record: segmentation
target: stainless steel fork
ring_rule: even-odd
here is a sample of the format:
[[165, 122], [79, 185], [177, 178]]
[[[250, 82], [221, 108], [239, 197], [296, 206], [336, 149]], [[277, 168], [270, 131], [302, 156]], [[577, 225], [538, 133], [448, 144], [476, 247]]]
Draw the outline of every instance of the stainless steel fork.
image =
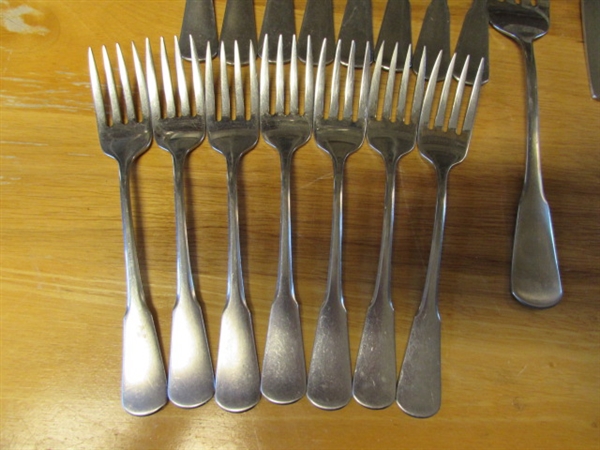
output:
[[366, 128], [368, 90], [369, 86], [369, 74], [370, 49], [367, 43], [363, 68], [357, 117], [353, 119], [354, 75], [355, 44], [351, 46], [345, 86], [342, 119], [338, 118], [339, 108], [341, 50], [341, 41], [337, 45], [333, 67], [330, 104], [328, 118], [324, 113], [325, 73], [327, 42], [324, 40], [321, 50], [315, 86], [314, 125], [314, 135], [318, 146], [332, 156], [334, 175], [334, 195], [331, 243], [327, 291], [319, 315], [308, 378], [307, 395], [311, 402], [320, 408], [332, 410], [345, 406], [352, 398], [352, 379], [347, 320], [342, 288], [342, 217], [343, 179], [345, 162], [349, 156], [360, 148], [364, 140]]
[[408, 46], [403, 68], [395, 117], [391, 117], [399, 44], [396, 42], [391, 57], [384, 98], [382, 115], [378, 116], [380, 82], [383, 62], [386, 53], [384, 43], [380, 48], [372, 77], [369, 99], [369, 116], [367, 128], [367, 138], [371, 147], [381, 154], [384, 161], [386, 174], [384, 216], [378, 270], [374, 293], [366, 317], [354, 374], [353, 389], [354, 398], [361, 404], [367, 407], [376, 409], [385, 408], [394, 402], [396, 389], [396, 353], [394, 323], [394, 310], [392, 302], [392, 258], [396, 176], [397, 167], [400, 159], [414, 148], [416, 143], [417, 131], [424, 91], [424, 70], [426, 58], [422, 58], [414, 90], [409, 120], [405, 120], [411, 64], [411, 45]]
[[150, 118], [150, 110], [145, 77], [135, 46], [132, 45], [139, 104], [137, 109], [129, 82], [126, 66], [120, 47], [117, 44], [117, 55], [124, 107], [122, 111], [108, 53], [104, 46], [102, 50], [110, 110], [105, 110], [104, 95], [92, 51], [88, 51], [89, 69], [100, 143], [103, 151], [117, 161], [119, 169], [121, 208], [124, 240], [127, 289], [127, 305], [123, 325], [122, 403], [125, 410], [134, 415], [149, 415], [164, 406], [167, 400], [167, 382], [159, 344], [151, 312], [146, 304], [135, 243], [130, 194], [130, 172], [135, 159], [149, 148], [152, 141], [152, 132]]
[[[184, 192], [186, 162], [189, 154], [202, 143], [205, 133], [204, 92], [198, 62], [198, 58], [194, 40], [190, 35], [189, 41], [192, 72], [192, 104], [188, 95], [187, 83], [178, 41], [174, 38], [175, 62], [179, 110], [177, 109], [164, 40], [161, 37], [160, 56], [164, 99], [162, 107], [149, 39], [146, 43], [147, 79], [153, 130], [156, 143], [172, 155], [175, 192], [177, 292], [172, 318], [171, 345], [169, 365], [168, 392], [169, 399], [178, 406], [190, 408], [198, 406], [208, 401], [214, 394], [214, 380], [212, 364], [201, 307], [197, 301], [190, 258], [187, 233]], [[191, 113], [194, 106], [196, 113]]]
[[556, 305], [562, 297], [562, 288], [550, 209], [544, 194], [542, 178], [537, 74], [533, 46], [533, 42], [547, 33], [550, 23], [550, 0], [523, 0], [519, 4], [512, 0], [489, 0], [488, 9], [491, 24], [499, 31], [515, 40], [521, 48], [524, 56], [527, 76], [527, 142], [525, 176], [517, 214], [514, 238], [511, 274], [511, 290], [516, 299], [522, 303], [533, 307], [544, 308]]
[[220, 67], [221, 119], [216, 118], [215, 88], [213, 76], [212, 61], [209, 57], [210, 46], [207, 47], [206, 69], [206, 116], [208, 137], [212, 147], [224, 156], [227, 164], [229, 256], [228, 260], [227, 295], [225, 307], [222, 315], [219, 346], [217, 361], [215, 401], [224, 409], [233, 412], [242, 412], [254, 406], [260, 400], [260, 376], [252, 324], [251, 314], [246, 303], [241, 260], [238, 211], [237, 183], [238, 171], [242, 157], [257, 144], [259, 133], [259, 89], [255, 63], [255, 53], [253, 43], [249, 43], [250, 118], [245, 118], [245, 105], [241, 63], [237, 40], [234, 44], [234, 82], [235, 108], [231, 112], [225, 45], [221, 44]]
[[438, 290], [447, 200], [447, 190], [449, 173], [452, 167], [462, 162], [466, 156], [470, 141], [481, 84], [484, 63], [481, 59], [461, 130], [459, 124], [462, 100], [467, 74], [469, 59], [466, 60], [458, 83], [448, 124], [444, 128], [447, 105], [456, 57], [451, 60], [447, 70], [433, 128], [429, 128], [437, 77], [443, 55], [438, 54], [427, 89], [421, 113], [418, 135], [418, 146], [422, 156], [436, 168], [438, 186], [435, 217], [431, 247], [424, 289], [420, 306], [413, 322], [399, 379], [397, 393], [397, 401], [402, 410], [415, 417], [429, 417], [439, 410], [441, 403], [441, 353], [440, 349], [441, 323], [438, 307]]
[[296, 38], [292, 38], [289, 80], [289, 113], [285, 113], [284, 74], [284, 45], [282, 36], [279, 36], [276, 63], [275, 111], [272, 115], [270, 111], [269, 52], [269, 39], [267, 34], [263, 42], [260, 88], [261, 131], [266, 142], [277, 149], [280, 157], [281, 171], [281, 201], [280, 246], [276, 291], [271, 310], [262, 370], [261, 389], [264, 396], [275, 403], [291, 403], [301, 398], [306, 393], [306, 369], [298, 304], [295, 297], [292, 262], [291, 202], [290, 193], [291, 165], [294, 152], [309, 140], [312, 130], [312, 117], [314, 96], [311, 42], [309, 37], [307, 48], [304, 84], [304, 112], [300, 114]]

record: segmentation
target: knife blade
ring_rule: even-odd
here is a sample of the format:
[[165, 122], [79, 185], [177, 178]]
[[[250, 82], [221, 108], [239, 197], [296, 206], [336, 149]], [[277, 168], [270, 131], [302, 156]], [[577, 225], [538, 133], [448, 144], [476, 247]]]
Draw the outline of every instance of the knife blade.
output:
[[588, 75], [589, 75], [592, 98], [600, 100], [600, 1], [596, 0], [582, 0], [581, 5], [582, 20], [584, 33], [584, 39], [587, 58]]

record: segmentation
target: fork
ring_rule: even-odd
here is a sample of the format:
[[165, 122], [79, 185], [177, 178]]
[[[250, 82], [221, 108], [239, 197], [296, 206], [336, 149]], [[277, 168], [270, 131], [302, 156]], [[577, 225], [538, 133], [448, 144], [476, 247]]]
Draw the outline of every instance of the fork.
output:
[[440, 331], [441, 325], [438, 307], [438, 292], [445, 218], [447, 205], [447, 188], [450, 169], [464, 160], [470, 143], [479, 94], [481, 88], [484, 60], [480, 62], [476, 78], [474, 82], [462, 127], [458, 128], [463, 95], [469, 63], [469, 58], [465, 61], [457, 87], [447, 127], [444, 127], [446, 109], [456, 58], [456, 54], [451, 60], [445, 77], [439, 104], [433, 128], [429, 128], [437, 77], [443, 55], [438, 54], [427, 89], [421, 113], [417, 138], [420, 154], [436, 168], [438, 188], [434, 227], [424, 290], [420, 306], [413, 322], [399, 379], [397, 393], [397, 401], [402, 410], [415, 417], [428, 417], [433, 415], [439, 410], [441, 402], [441, 372]]
[[235, 40], [234, 45], [234, 82], [235, 108], [231, 112], [225, 45], [221, 44], [220, 65], [221, 120], [217, 120], [212, 62], [209, 56], [210, 46], [207, 47], [205, 100], [207, 131], [211, 146], [225, 157], [227, 166], [228, 206], [228, 232], [229, 236], [228, 257], [227, 292], [225, 307], [222, 315], [216, 374], [215, 401], [224, 409], [231, 412], [242, 412], [256, 405], [260, 398], [260, 375], [253, 331], [251, 314], [246, 303], [242, 270], [239, 228], [237, 186], [238, 171], [242, 157], [257, 144], [259, 133], [259, 88], [255, 65], [255, 53], [253, 44], [249, 42], [250, 117], [246, 120], [245, 111], [244, 92], [239, 48]]
[[319, 314], [308, 378], [307, 395], [310, 401], [319, 408], [331, 410], [341, 408], [349, 402], [352, 396], [352, 379], [347, 318], [342, 289], [342, 244], [343, 210], [342, 206], [344, 166], [347, 158], [361, 147], [365, 137], [368, 100], [370, 51], [368, 42], [363, 68], [357, 117], [353, 119], [354, 75], [355, 44], [351, 44], [345, 87], [342, 118], [338, 119], [339, 107], [341, 50], [341, 40], [337, 44], [333, 66], [330, 103], [328, 117], [324, 117], [325, 73], [327, 42], [323, 41], [319, 61], [315, 86], [314, 121], [314, 135], [317, 145], [331, 155], [334, 172], [334, 193], [331, 244], [326, 295]]
[[354, 398], [361, 404], [367, 407], [376, 409], [385, 408], [394, 402], [396, 388], [396, 357], [394, 323], [394, 312], [391, 295], [393, 229], [396, 175], [396, 171], [399, 160], [414, 148], [416, 143], [417, 129], [424, 91], [424, 66], [426, 59], [422, 58], [415, 87], [409, 121], [405, 121], [405, 110], [407, 103], [411, 61], [411, 45], [408, 46], [400, 85], [395, 121], [392, 115], [392, 106], [399, 44], [396, 43], [388, 65], [389, 69], [384, 98], [382, 116], [378, 118], [379, 93], [382, 67], [385, 54], [385, 43], [380, 48], [371, 81], [369, 100], [369, 115], [367, 127], [367, 138], [371, 147], [382, 155], [385, 165], [386, 175], [384, 216], [378, 270], [375, 289], [366, 317], [354, 374], [353, 389]]
[[135, 243], [130, 194], [130, 172], [135, 159], [149, 148], [152, 141], [152, 132], [150, 118], [150, 110], [145, 77], [135, 46], [132, 44], [133, 58], [140, 105], [136, 108], [121, 48], [117, 45], [117, 58], [122, 90], [123, 111], [112, 72], [112, 67], [106, 48], [102, 46], [102, 51], [110, 108], [107, 115], [99, 75], [91, 48], [88, 52], [89, 69], [100, 143], [103, 152], [117, 161], [119, 170], [121, 208], [124, 240], [127, 293], [126, 311], [123, 323], [122, 405], [126, 411], [134, 415], [149, 415], [164, 406], [167, 400], [167, 382], [159, 344], [151, 312], [146, 304]]
[[301, 398], [306, 392], [306, 373], [303, 344], [298, 304], [295, 297], [292, 263], [292, 246], [290, 194], [291, 162], [294, 152], [308, 141], [312, 132], [312, 115], [314, 96], [312, 58], [312, 50], [309, 36], [307, 48], [304, 86], [305, 90], [303, 115], [299, 111], [299, 95], [296, 38], [292, 38], [289, 80], [289, 113], [285, 114], [284, 73], [284, 50], [283, 37], [279, 35], [276, 63], [276, 90], [274, 115], [270, 113], [269, 50], [268, 34], [263, 43], [260, 88], [260, 118], [262, 135], [266, 142], [277, 150], [280, 156], [281, 174], [281, 201], [280, 246], [276, 291], [271, 310], [262, 370], [261, 388], [262, 394], [272, 402], [284, 404], [293, 402]]
[[205, 135], [204, 104], [204, 96], [195, 43], [191, 34], [189, 39], [192, 73], [192, 85], [195, 114], [192, 112], [178, 39], [174, 37], [175, 62], [179, 107], [178, 115], [164, 39], [160, 41], [160, 55], [163, 84], [163, 114], [150, 43], [146, 39], [146, 49], [147, 79], [153, 131], [156, 143], [171, 154], [173, 163], [175, 194], [176, 242], [177, 250], [177, 292], [175, 305], [173, 310], [168, 383], [168, 394], [170, 401], [179, 406], [188, 408], [199, 406], [210, 399], [214, 392], [214, 380], [212, 364], [201, 307], [198, 302], [196, 296], [191, 265], [187, 233], [184, 194], [185, 166], [188, 155], [201, 144]]
[[487, 3], [491, 24], [499, 31], [515, 40], [521, 48], [524, 56], [527, 76], [527, 142], [525, 176], [517, 214], [513, 246], [511, 277], [511, 288], [513, 296], [520, 302], [526, 305], [541, 308], [551, 307], [557, 304], [562, 296], [562, 289], [550, 210], [544, 194], [541, 167], [539, 119], [539, 111], [536, 67], [532, 42], [546, 34], [549, 28], [549, 0], [538, 0], [534, 3], [530, 0], [521, 0], [520, 4], [512, 0], [501, 1], [491, 0]]

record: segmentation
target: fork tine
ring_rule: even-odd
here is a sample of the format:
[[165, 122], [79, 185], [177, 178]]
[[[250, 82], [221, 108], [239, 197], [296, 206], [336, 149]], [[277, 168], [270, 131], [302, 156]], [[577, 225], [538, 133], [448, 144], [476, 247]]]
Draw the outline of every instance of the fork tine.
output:
[[359, 99], [358, 113], [357, 116], [360, 119], [366, 119], [368, 115], [368, 105], [370, 82], [370, 64], [372, 59], [370, 42], [368, 40], [365, 46], [365, 53], [363, 61]]
[[245, 115], [244, 95], [242, 75], [241, 66], [241, 62], [239, 50], [239, 46], [236, 39], [234, 42], [234, 76], [235, 102], [235, 111], [233, 115], [234, 118], [242, 119]]
[[322, 118], [324, 113], [324, 104], [325, 82], [326, 60], [327, 46], [326, 48], [327, 40], [323, 38], [320, 54], [317, 71], [315, 86], [314, 109], [313, 113], [315, 118]]
[[114, 80], [111, 62], [110, 61], [107, 50], [103, 45], [102, 50], [103, 62], [105, 71], [106, 81], [108, 90], [109, 98], [111, 109], [110, 113], [111, 113], [113, 123], [121, 122], [122, 120], [118, 98], [118, 96]]
[[221, 102], [221, 119], [229, 119], [231, 114], [231, 105], [230, 101], [228, 80], [227, 71], [227, 60], [224, 42], [221, 42], [220, 63], [220, 80]]
[[473, 86], [465, 118], [462, 129], [463, 132], [469, 132], [472, 130], [474, 122], [477, 106], [480, 91], [482, 83], [483, 75], [485, 64], [484, 58], [482, 58], [480, 62], [476, 77]]
[[106, 127], [106, 111], [104, 105], [103, 95], [98, 72], [91, 47], [88, 50], [88, 60], [94, 105], [98, 127], [100, 129]]
[[354, 40], [352, 40], [348, 60], [344, 94], [344, 103], [343, 118], [351, 118], [353, 113], [354, 84], [355, 72], [355, 62], [356, 44]]
[[333, 117], [337, 118], [339, 114], [339, 103], [340, 75], [341, 53], [341, 41], [338, 41], [333, 65], [332, 79], [331, 84], [331, 91], [330, 102], [329, 117]]
[[277, 50], [276, 63], [276, 95], [275, 110], [276, 114], [284, 114], [285, 102], [284, 87], [284, 74], [283, 51], [283, 36], [279, 35]]
[[460, 110], [462, 103], [463, 94], [465, 86], [467, 72], [469, 65], [470, 56], [467, 54], [461, 73], [455, 95], [454, 101], [448, 126], [448, 130], [457, 130], [458, 125]]
[[[428, 83], [420, 117], [420, 127], [427, 128], [429, 127], [429, 122], [433, 105], [433, 101], [436, 87], [436, 82], [442, 58], [442, 51], [440, 51], [436, 59], [429, 78], [430, 82]], [[426, 57], [426, 50], [424, 47], [423, 56]], [[421, 62], [420, 73], [423, 66]]]
[[260, 94], [260, 108], [261, 114], [270, 114], [270, 91], [269, 68], [269, 53], [268, 34], [265, 34], [263, 40], [263, 46], [261, 56]]
[[160, 37], [160, 52], [161, 70], [163, 82], [163, 92], [165, 103], [165, 117], [171, 118], [175, 117], [176, 112], [172, 81], [169, 66], [164, 38]]
[[146, 37], [145, 44], [146, 75], [147, 81], [148, 91], [150, 102], [151, 117], [153, 122], [158, 121], [161, 115], [161, 111], [159, 95], [156, 74], [152, 54], [150, 39]]
[[[398, 98], [397, 111], [397, 120], [404, 121], [406, 108], [406, 102], [408, 93], [408, 89], [409, 75], [411, 63], [411, 46], [409, 43], [402, 72], [402, 76]], [[390, 67], [390, 75], [393, 73]], [[411, 115], [411, 122], [412, 120], [412, 113]], [[394, 70], [397, 68], [394, 66]], [[395, 48], [394, 55], [396, 52]], [[398, 47], [398, 44], [395, 45]]]
[[196, 115], [203, 115], [205, 111], [204, 89], [203, 86], [201, 73], [199, 64], [199, 60], [196, 46], [192, 35], [189, 36], [190, 42], [191, 57], [192, 75], [192, 83], [194, 95], [194, 100], [196, 108]]
[[210, 42], [207, 42], [206, 54], [205, 77], [206, 87], [205, 96], [205, 107], [207, 118], [213, 122], [216, 118], [216, 113], [215, 90], [212, 59], [212, 54]]
[[379, 50], [373, 72], [370, 88], [368, 112], [368, 117], [376, 120], [377, 114], [379, 94], [379, 89], [381, 77], [383, 57], [385, 45], [385, 42], [382, 42]]
[[[313, 64], [312, 47], [311, 38], [310, 34], [307, 38], [307, 52], [305, 62], [305, 96], [304, 113], [307, 117], [311, 118], [314, 111], [314, 89], [313, 68]], [[295, 43], [295, 37], [294, 40]]]
[[175, 62], [176, 71], [177, 79], [177, 86], [179, 94], [180, 104], [180, 112], [181, 116], [189, 116], [191, 113], [187, 83], [184, 68], [177, 36], [174, 36]]
[[[257, 117], [260, 111], [259, 98], [259, 84], [256, 69], [256, 55], [253, 42], [250, 40], [249, 47], [249, 66], [250, 88], [250, 113], [252, 117]], [[244, 111], [242, 111], [242, 118], [244, 115]], [[243, 96], [243, 90], [242, 93]]]
[[297, 57], [296, 38], [294, 34], [292, 38], [292, 43], [290, 65], [289, 79], [290, 93], [290, 114], [298, 114], [299, 109], [298, 102], [298, 78]]
[[[140, 104], [140, 108], [142, 119], [145, 120], [150, 117], [150, 104], [149, 102], [147, 85], [142, 65], [135, 45], [132, 41], [132, 51], [136, 80], [138, 87], [138, 92]], [[133, 118], [135, 119], [135, 114]]]
[[122, 52], [118, 43], [117, 45], [117, 57], [119, 73], [122, 87], [122, 91], [125, 103], [125, 107], [126, 119], [129, 121], [135, 120], [135, 112], [132, 93], [129, 81], [128, 73]]
[[435, 119], [434, 126], [437, 127], [442, 127], [444, 124], [445, 114], [452, 80], [452, 76], [456, 59], [456, 54], [454, 54], [451, 60], [447, 70], [442, 89], [439, 106], [437, 112]]
[[394, 49], [390, 63], [386, 85], [386, 89], [384, 97], [383, 117], [391, 120], [392, 110], [392, 106], [393, 94], [395, 82], [395, 78], [397, 59], [398, 47], [398, 43], [396, 43]]
[[[413, 102], [411, 114], [411, 122], [415, 124], [419, 122], [419, 118], [421, 113], [421, 109], [423, 105], [425, 86], [426, 58], [425, 49], [424, 48], [423, 57], [421, 60], [418, 72], [417, 80], [415, 86], [413, 98]], [[411, 47], [409, 46], [408, 50], [409, 56], [411, 51]], [[407, 62], [410, 62], [410, 57], [407, 57]]]

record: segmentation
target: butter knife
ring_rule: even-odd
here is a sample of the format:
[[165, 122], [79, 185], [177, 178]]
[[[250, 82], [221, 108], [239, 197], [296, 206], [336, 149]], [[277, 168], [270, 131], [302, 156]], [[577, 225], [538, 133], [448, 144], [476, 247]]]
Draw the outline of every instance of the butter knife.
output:
[[255, 14], [253, 0], [227, 0], [221, 33], [221, 41], [224, 45], [228, 65], [234, 63], [234, 45], [236, 40], [238, 43], [241, 65], [245, 65], [249, 63], [250, 41], [256, 50], [257, 47]]
[[588, 73], [590, 81], [590, 87], [593, 99], [600, 100], [600, 1], [596, 0], [582, 0], [581, 5], [582, 20], [583, 24], [585, 48], [586, 49]]
[[262, 53], [265, 35], [269, 36], [268, 43], [268, 47], [269, 62], [276, 62], [278, 48], [279, 36], [282, 36], [283, 62], [289, 62], [291, 58], [292, 39], [295, 34], [295, 27], [294, 4], [294, 0], [268, 0], [266, 6], [262, 24], [259, 42], [259, 48]]
[[369, 48], [373, 49], [372, 5], [370, 0], [348, 0], [345, 10], [338, 39], [342, 41], [341, 60], [342, 64], [348, 65], [351, 45], [354, 40], [355, 44], [355, 68], [362, 67], [365, 56], [366, 44], [369, 43]]
[[[470, 61], [480, 61], [484, 58], [484, 65], [482, 77], [482, 84], [489, 82], [489, 16], [487, 6], [487, 0], [473, 0], [472, 5], [465, 16], [458, 41], [455, 51], [456, 55], [456, 63], [453, 76], [458, 80], [461, 76], [461, 72], [467, 56], [470, 56]], [[470, 64], [467, 71], [466, 83], [471, 85], [474, 83], [478, 70], [478, 64]]]
[[448, 69], [450, 58], [450, 15], [447, 0], [432, 0], [427, 9], [414, 53], [413, 60], [413, 70], [419, 68], [424, 48], [429, 56], [426, 59], [426, 66], [425, 79], [429, 79], [436, 57], [441, 50], [443, 52], [437, 81], [443, 80]]
[[311, 38], [312, 59], [314, 64], [318, 64], [322, 42], [326, 38], [326, 63], [333, 61], [335, 49], [335, 36], [333, 12], [333, 0], [307, 0], [305, 10], [298, 41], [298, 55], [303, 62], [307, 62], [304, 59], [307, 53], [307, 39], [309, 35]]
[[210, 42], [213, 57], [217, 55], [218, 43], [215, 14], [213, 0], [187, 0], [185, 7], [179, 42], [180, 50], [182, 57], [188, 60], [191, 60], [191, 52], [189, 35], [191, 35], [194, 41], [200, 61], [205, 60], [207, 42]]

